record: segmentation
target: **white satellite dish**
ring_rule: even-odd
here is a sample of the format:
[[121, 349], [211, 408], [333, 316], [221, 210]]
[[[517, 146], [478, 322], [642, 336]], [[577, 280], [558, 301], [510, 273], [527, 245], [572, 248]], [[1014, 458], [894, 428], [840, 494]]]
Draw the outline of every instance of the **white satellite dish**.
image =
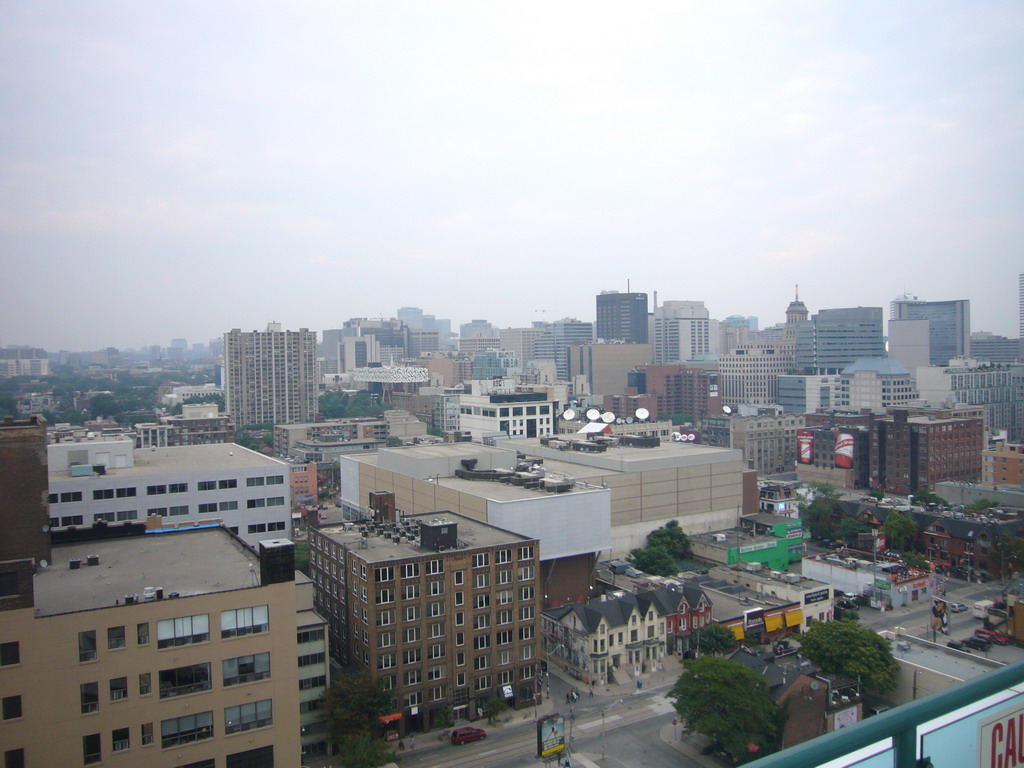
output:
[[616, 424], [620, 424], [620, 425], [624, 423], [624, 419], [620, 418], [616, 418]]
[[634, 418], [633, 416], [630, 416], [626, 417], [625, 421], [628, 425], [634, 423]]
[[578, 414], [574, 409], [568, 407], [562, 414], [562, 419], [570, 421], [575, 420]]
[[586, 411], [586, 416], [589, 421], [594, 421], [600, 418], [600, 412], [595, 408], [591, 408]]
[[649, 418], [650, 414], [649, 410], [645, 408], [641, 407], [636, 410], [635, 413], [636, 418], [640, 420], [645, 420]]
[[672, 440], [675, 441], [683, 441], [684, 439], [683, 435], [679, 432], [673, 432], [672, 435]]
[[722, 407], [722, 411], [727, 415], [732, 414], [733, 410], [730, 406], [726, 405]]
[[609, 424], [615, 421], [616, 417], [614, 413], [609, 410], [601, 415], [602, 421]]

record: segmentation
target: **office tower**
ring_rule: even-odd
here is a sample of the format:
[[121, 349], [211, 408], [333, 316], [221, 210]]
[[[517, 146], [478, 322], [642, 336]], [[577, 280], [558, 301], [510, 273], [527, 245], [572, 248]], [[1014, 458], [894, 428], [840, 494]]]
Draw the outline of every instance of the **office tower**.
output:
[[658, 365], [665, 365], [698, 359], [704, 356], [717, 353], [719, 349], [719, 338], [718, 321], [711, 319], [702, 301], [666, 301], [654, 308], [651, 320], [653, 329], [654, 363]]
[[[382, 319], [352, 318], [343, 324], [343, 336], [347, 338], [373, 336], [379, 346], [380, 352], [379, 362], [386, 362], [405, 358], [408, 353], [407, 327], [398, 319]], [[347, 362], [340, 370], [350, 370], [353, 366]]]
[[778, 402], [778, 377], [791, 372], [794, 364], [794, 345], [786, 340], [770, 343], [752, 343], [742, 345], [734, 351], [719, 357], [719, 378], [722, 404], [734, 407], [744, 404], [759, 405], [772, 405]]
[[226, 410], [232, 415], [237, 426], [261, 423], [292, 423], [312, 421], [316, 413], [318, 388], [316, 364], [316, 333], [304, 328], [297, 331], [282, 331], [279, 323], [269, 323], [266, 331], [243, 332], [236, 328], [224, 335]]
[[460, 325], [460, 338], [485, 337], [497, 337], [497, 331], [494, 326], [484, 319], [475, 319], [467, 323]]
[[796, 366], [806, 372], [823, 374], [836, 373], [859, 359], [886, 357], [883, 335], [883, 313], [881, 307], [855, 307], [857, 308], [824, 309], [814, 314], [809, 321], [796, 325], [796, 347], [795, 358]]
[[1024, 360], [1021, 354], [1021, 344], [1019, 338], [1010, 339], [1003, 336], [983, 331], [971, 332], [970, 357], [981, 362], [1004, 364], [1010, 364]]
[[0, 378], [10, 376], [45, 376], [50, 374], [48, 356], [45, 350], [38, 348], [10, 346], [6, 348], [0, 348]]
[[970, 348], [970, 300], [922, 301], [905, 295], [891, 302], [890, 313], [890, 320], [923, 320], [928, 322], [929, 352], [929, 365], [945, 365], [955, 357], [968, 355]]
[[585, 322], [570, 318], [565, 318], [550, 324], [544, 334], [535, 340], [534, 351], [536, 359], [555, 361], [557, 378], [561, 381], [568, 381], [569, 375], [569, 347], [575, 344], [587, 343], [593, 340], [593, 323]]
[[594, 344], [572, 345], [569, 350], [569, 379], [574, 382], [577, 376], [586, 380], [590, 394], [596, 397], [607, 395], [625, 395], [628, 384], [628, 374], [637, 367], [650, 364], [652, 352], [650, 344]]
[[596, 338], [606, 341], [620, 341], [628, 343], [643, 344], [648, 342], [648, 298], [646, 293], [620, 293], [616, 291], [604, 291], [596, 297]]
[[422, 309], [417, 307], [402, 307], [397, 310], [396, 315], [397, 319], [410, 328], [421, 329], [429, 327], [425, 323], [425, 317]]
[[542, 321], [535, 321], [530, 328], [508, 328], [500, 329], [499, 334], [500, 349], [514, 352], [520, 365], [524, 366], [535, 358], [535, 351], [534, 347], [536, 340], [542, 336], [547, 329], [548, 324]]

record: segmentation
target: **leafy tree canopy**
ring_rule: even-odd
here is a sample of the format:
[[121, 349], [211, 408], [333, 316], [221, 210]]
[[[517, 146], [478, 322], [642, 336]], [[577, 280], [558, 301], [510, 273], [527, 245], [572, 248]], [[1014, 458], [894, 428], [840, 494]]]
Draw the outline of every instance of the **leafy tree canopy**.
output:
[[682, 530], [676, 520], [672, 519], [663, 526], [651, 532], [647, 537], [647, 547], [659, 547], [665, 549], [674, 559], [683, 559], [689, 556], [691, 551], [690, 542], [687, 536]]
[[340, 744], [343, 737], [356, 736], [377, 737], [380, 733], [381, 727], [378, 717], [392, 712], [394, 704], [392, 694], [384, 689], [382, 680], [374, 678], [369, 672], [364, 671], [359, 673], [343, 675], [332, 682], [326, 701], [328, 734], [331, 741]]
[[932, 492], [925, 489], [922, 489], [913, 494], [913, 500], [915, 503], [924, 505], [933, 503], [943, 506], [948, 506], [948, 502], [943, 498]]
[[646, 573], [664, 576], [674, 575], [677, 571], [675, 561], [668, 551], [660, 547], [647, 547], [630, 550], [629, 558], [636, 568]]
[[718, 623], [712, 623], [701, 629], [698, 634], [697, 646], [702, 654], [719, 655], [735, 648], [737, 642], [733, 632]]
[[[684, 661], [684, 669], [668, 697], [674, 700], [674, 706], [689, 730], [704, 734], [718, 743], [739, 762], [762, 756], [776, 750], [780, 744], [785, 717], [783, 711], [770, 699], [767, 681], [737, 661], [706, 656]], [[757, 748], [755, 752], [751, 752], [751, 744]]]
[[917, 531], [917, 526], [913, 520], [897, 511], [891, 511], [879, 530], [886, 535], [887, 542], [892, 548], [905, 550], [912, 541]]
[[1010, 570], [1018, 570], [1024, 563], [1024, 538], [1009, 531], [1004, 531], [997, 541], [995, 549], [1002, 559], [1004, 566]]
[[812, 483], [813, 497], [810, 501], [800, 502], [800, 516], [813, 538], [827, 538], [833, 536], [835, 523], [834, 522], [833, 507], [840, 497], [833, 486], [822, 483]]
[[836, 532], [837, 536], [845, 541], [849, 544], [856, 544], [859, 533], [868, 533], [872, 528], [864, 521], [853, 518], [844, 518], [836, 528]]
[[893, 657], [889, 643], [872, 630], [852, 621], [841, 620], [826, 622], [812, 622], [808, 632], [801, 637], [801, 652], [827, 672], [840, 674], [852, 678], [860, 678], [868, 688], [880, 692], [888, 691], [895, 687], [898, 666]]
[[379, 768], [395, 761], [396, 757], [393, 747], [387, 742], [378, 737], [371, 736], [364, 734], [343, 737], [338, 741], [343, 757], [345, 768]]
[[965, 507], [965, 511], [977, 512], [989, 509], [995, 508], [998, 506], [996, 502], [983, 498], [975, 501]]

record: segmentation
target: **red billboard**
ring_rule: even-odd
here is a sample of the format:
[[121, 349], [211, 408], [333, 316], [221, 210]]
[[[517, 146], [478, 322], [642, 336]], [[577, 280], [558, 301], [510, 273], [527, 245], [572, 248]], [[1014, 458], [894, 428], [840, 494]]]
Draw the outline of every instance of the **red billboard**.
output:
[[837, 433], [835, 440], [835, 466], [839, 468], [851, 468], [853, 463], [854, 445], [854, 436], [848, 433]]
[[809, 464], [813, 463], [813, 431], [808, 429], [797, 429], [798, 462], [802, 464]]

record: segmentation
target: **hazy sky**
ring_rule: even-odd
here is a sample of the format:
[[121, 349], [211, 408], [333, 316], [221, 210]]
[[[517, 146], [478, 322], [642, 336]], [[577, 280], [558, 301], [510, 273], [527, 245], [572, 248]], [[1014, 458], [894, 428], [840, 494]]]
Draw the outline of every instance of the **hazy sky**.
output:
[[756, 314], [764, 325], [780, 321], [797, 282], [807, 307], [884, 306], [905, 290], [927, 300], [970, 298], [973, 328], [1017, 336], [1017, 275], [1024, 270], [1024, 4], [1017, 2], [539, 2], [46, 2], [10, 0], [0, 4], [0, 242], [0, 343], [74, 349], [205, 341], [234, 327], [262, 330], [268, 320], [321, 331], [354, 316], [393, 316], [398, 306], [413, 305], [458, 324], [479, 317], [505, 327], [570, 316], [594, 319], [594, 295], [603, 289], [656, 291], [659, 300], [704, 300], [713, 317]]

